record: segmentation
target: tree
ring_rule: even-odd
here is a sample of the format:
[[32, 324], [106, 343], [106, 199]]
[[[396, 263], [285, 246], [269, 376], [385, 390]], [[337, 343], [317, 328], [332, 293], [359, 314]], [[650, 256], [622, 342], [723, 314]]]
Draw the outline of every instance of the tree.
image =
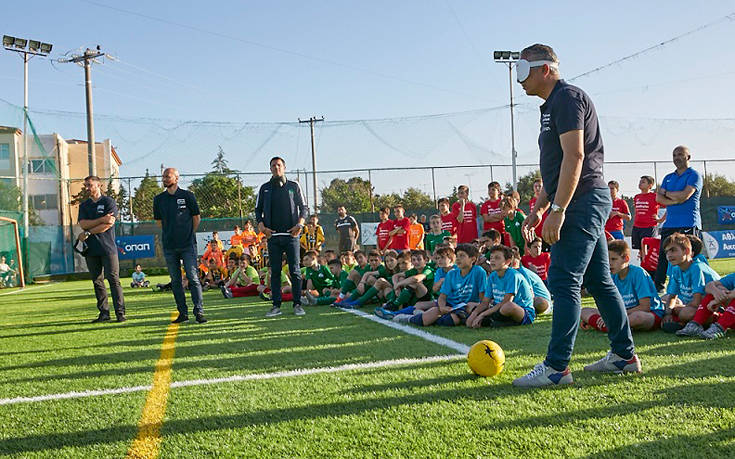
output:
[[705, 177], [704, 184], [704, 189], [708, 192], [710, 197], [715, 196], [735, 196], [735, 182], [729, 181], [726, 176], [714, 173], [716, 174], [709, 174]]
[[[536, 169], [518, 178], [518, 188], [517, 190], [520, 195], [521, 203], [526, 203], [534, 196], [533, 185], [536, 179], [541, 177], [539, 169]], [[505, 195], [510, 195], [513, 190], [511, 183], [506, 183]]]
[[435, 202], [428, 194], [419, 189], [414, 187], [410, 187], [403, 193], [402, 203], [405, 208], [413, 210], [430, 209], [435, 207]]
[[387, 207], [393, 209], [398, 203], [403, 204], [401, 196], [396, 193], [390, 193], [392, 194], [377, 195], [374, 197], [374, 201], [376, 210], [378, 209]]
[[213, 171], [220, 174], [230, 174], [234, 171], [229, 168], [228, 161], [224, 157], [225, 153], [221, 145], [218, 145], [218, 151], [214, 160], [210, 163], [213, 167]]
[[139, 221], [149, 221], [153, 220], [153, 198], [163, 191], [163, 187], [159, 185], [156, 177], [150, 175], [147, 168], [146, 173], [139, 186], [134, 189], [134, 194], [132, 200], [132, 212], [135, 218]]
[[[0, 210], [4, 210], [18, 212], [22, 212], [23, 204], [21, 189], [12, 184], [12, 182], [0, 180]], [[37, 212], [29, 202], [29, 224], [33, 226], [43, 225], [44, 224]]]
[[322, 209], [327, 212], [334, 212], [340, 206], [344, 206], [350, 213], [371, 212], [370, 196], [373, 189], [370, 182], [359, 177], [352, 177], [347, 180], [336, 178], [331, 181], [329, 185], [321, 190]]
[[[119, 212], [118, 221], [130, 220], [129, 201], [129, 196], [127, 190], [121, 185], [119, 186], [120, 190], [116, 191], [113, 186], [112, 179], [111, 177], [106, 186], [102, 186], [102, 194], [111, 197], [116, 203]], [[79, 192], [70, 198], [70, 203], [73, 205], [78, 205], [90, 197], [90, 194], [84, 185]]]
[[238, 218], [242, 209], [243, 216], [252, 213], [255, 207], [255, 195], [253, 187], [243, 186], [239, 177], [233, 177], [216, 172], [210, 172], [203, 177], [194, 180], [189, 188], [194, 194], [199, 205], [202, 218]]

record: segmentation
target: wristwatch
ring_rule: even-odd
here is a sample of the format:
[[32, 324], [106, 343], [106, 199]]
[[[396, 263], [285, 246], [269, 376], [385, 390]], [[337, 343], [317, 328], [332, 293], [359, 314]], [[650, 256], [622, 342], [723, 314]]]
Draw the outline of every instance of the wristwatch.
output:
[[566, 209], [554, 203], [552, 203], [551, 208], [551, 212], [555, 213], [559, 213], [563, 214], [564, 213]]
[[91, 234], [89, 231], [86, 231], [84, 232], [85, 236], [89, 237]]

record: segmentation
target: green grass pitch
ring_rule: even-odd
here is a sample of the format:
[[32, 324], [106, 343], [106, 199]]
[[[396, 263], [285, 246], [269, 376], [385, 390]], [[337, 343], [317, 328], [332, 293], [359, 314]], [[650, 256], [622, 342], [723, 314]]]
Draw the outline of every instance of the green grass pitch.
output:
[[[562, 457], [735, 457], [735, 335], [713, 342], [681, 339], [659, 331], [634, 335], [645, 373], [637, 376], [583, 375], [582, 366], [603, 356], [607, 349], [606, 335], [580, 330], [571, 367], [576, 379], [572, 387], [520, 391], [509, 384], [543, 358], [550, 330], [550, 316], [541, 316], [533, 326], [492, 330], [428, 327], [423, 330], [467, 345], [489, 338], [502, 345], [506, 355], [506, 370], [494, 379], [472, 376], [464, 359], [411, 363], [403, 365], [171, 388], [162, 429], [161, 457]], [[150, 385], [174, 302], [171, 294], [125, 288], [128, 323], [89, 324], [96, 312], [90, 281], [31, 287], [21, 293], [0, 295], [0, 399]], [[456, 354], [453, 350], [348, 313], [324, 306], [307, 308], [306, 317], [294, 317], [287, 306], [279, 319], [264, 319], [268, 304], [256, 299], [225, 300], [218, 291], [204, 293], [208, 324], [186, 323], [178, 329], [171, 381], [175, 382]], [[124, 457], [136, 434], [147, 391], [0, 405], [0, 455], [8, 457]], [[721, 273], [735, 272], [735, 260], [716, 260], [711, 263]]]

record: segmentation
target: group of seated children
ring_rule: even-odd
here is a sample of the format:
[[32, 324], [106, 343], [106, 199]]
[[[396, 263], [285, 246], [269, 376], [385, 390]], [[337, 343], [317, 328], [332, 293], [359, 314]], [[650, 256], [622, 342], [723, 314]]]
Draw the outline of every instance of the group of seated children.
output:
[[[609, 242], [609, 261], [614, 283], [622, 296], [632, 330], [653, 330], [659, 328], [677, 335], [713, 339], [724, 337], [727, 330], [735, 327], [735, 273], [722, 278], [709, 266], [705, 257], [701, 255], [702, 241], [694, 236], [675, 233], [666, 239], [662, 248], [669, 263], [668, 282], [665, 295], [659, 297], [651, 277], [645, 269], [630, 264], [630, 249], [625, 241], [617, 240]], [[581, 314], [580, 327], [607, 332], [604, 318], [596, 308], [583, 308]]]

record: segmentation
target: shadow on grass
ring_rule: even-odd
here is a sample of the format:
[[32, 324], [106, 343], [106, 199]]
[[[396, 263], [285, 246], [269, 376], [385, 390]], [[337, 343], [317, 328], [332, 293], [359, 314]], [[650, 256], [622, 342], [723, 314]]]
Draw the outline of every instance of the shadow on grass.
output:
[[[652, 457], [652, 452], [658, 452], [657, 457], [675, 458], [680, 457], [690, 458], [695, 457], [704, 457], [725, 458], [735, 456], [732, 443], [726, 444], [727, 440], [735, 438], [735, 428], [703, 434], [688, 435], [678, 433], [669, 438], [626, 445], [589, 455], [584, 457], [591, 459], [618, 459], [622, 457]], [[701, 445], [703, 449], [693, 450], [695, 444]]]
[[[435, 391], [405, 395], [343, 401], [286, 408], [269, 408], [231, 415], [203, 416], [192, 419], [171, 419], [164, 424], [162, 433], [164, 437], [174, 435], [192, 435], [196, 433], [232, 429], [239, 429], [298, 420], [308, 420], [358, 415], [375, 410], [385, 410], [408, 405], [419, 405], [438, 402], [454, 402], [461, 400], [488, 403], [505, 398], [518, 397], [519, 391], [508, 384], [494, 385], [491, 391], [475, 387], [448, 390], [439, 388]], [[560, 412], [553, 415], [520, 418], [509, 422], [498, 422], [486, 427], [491, 430], [537, 427], [545, 428], [551, 425], [571, 424], [590, 419], [597, 419], [628, 415], [633, 412], [664, 406], [677, 406], [686, 399], [690, 405], [697, 404], [706, 407], [715, 406], [726, 408], [711, 402], [717, 402], [711, 399], [703, 400], [701, 393], [706, 388], [699, 385], [679, 387], [671, 390], [672, 397], [665, 400], [621, 404], [610, 406]], [[64, 447], [83, 447], [105, 442], [121, 441], [134, 438], [136, 429], [130, 426], [121, 426], [115, 428], [53, 434], [21, 436], [0, 440], [0, 450], [14, 454], [48, 451]], [[650, 442], [651, 447], [674, 448], [678, 451], [687, 451], [693, 443], [721, 440], [734, 432], [729, 430], [701, 435], [684, 436], [678, 435], [673, 439]], [[630, 452], [629, 447], [625, 446], [592, 457], [621, 457]], [[729, 390], [729, 384], [707, 385], [708, 393]], [[448, 383], [468, 379], [449, 377]], [[732, 450], [723, 450], [723, 455], [718, 457], [730, 455]]]

